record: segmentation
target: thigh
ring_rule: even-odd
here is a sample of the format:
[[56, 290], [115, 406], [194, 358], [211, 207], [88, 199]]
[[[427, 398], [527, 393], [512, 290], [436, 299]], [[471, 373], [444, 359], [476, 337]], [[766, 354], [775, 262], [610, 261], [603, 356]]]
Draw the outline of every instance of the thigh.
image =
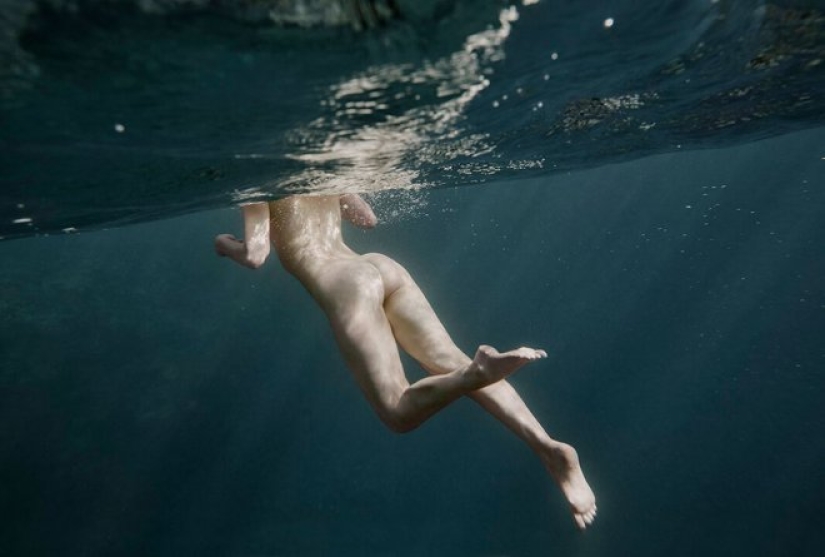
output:
[[341, 353], [366, 398], [379, 414], [392, 407], [408, 384], [405, 377], [394, 335], [383, 308], [384, 290], [382, 277], [374, 265], [359, 259], [350, 261], [336, 262], [325, 269], [323, 307], [327, 315]]

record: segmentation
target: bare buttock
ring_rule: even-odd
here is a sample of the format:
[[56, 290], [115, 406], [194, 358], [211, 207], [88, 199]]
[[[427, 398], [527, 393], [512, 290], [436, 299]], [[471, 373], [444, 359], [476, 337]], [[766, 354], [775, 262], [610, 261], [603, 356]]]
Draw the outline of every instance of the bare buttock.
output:
[[326, 258], [316, 261], [311, 271], [299, 277], [305, 286], [325, 310], [340, 311], [344, 308], [353, 308], [366, 306], [382, 307], [387, 297], [411, 280], [409, 275], [403, 267], [389, 257], [379, 254], [358, 255]]
[[383, 284], [385, 297], [389, 296], [402, 286], [412, 281], [411, 277], [404, 267], [392, 259], [382, 254], [374, 253], [369, 253], [359, 257], [378, 269]]

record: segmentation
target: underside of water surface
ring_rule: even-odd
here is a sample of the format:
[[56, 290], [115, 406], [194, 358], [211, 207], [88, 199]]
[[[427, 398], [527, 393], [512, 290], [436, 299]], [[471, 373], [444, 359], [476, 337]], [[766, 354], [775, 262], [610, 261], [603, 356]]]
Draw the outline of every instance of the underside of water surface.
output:
[[736, 144], [822, 124], [825, 114], [821, 92], [825, 87], [825, 13], [817, 3], [740, 0], [657, 2], [640, 11], [635, 3], [527, 1], [367, 1], [241, 2], [197, 0], [28, 1], [3, 3], [0, 84], [0, 238], [100, 228], [294, 193], [434, 188], [533, 178], [671, 151]]

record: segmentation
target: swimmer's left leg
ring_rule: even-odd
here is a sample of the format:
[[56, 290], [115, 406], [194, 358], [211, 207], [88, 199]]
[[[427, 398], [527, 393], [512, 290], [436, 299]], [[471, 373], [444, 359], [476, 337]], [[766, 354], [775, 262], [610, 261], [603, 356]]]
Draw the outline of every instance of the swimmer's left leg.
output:
[[229, 234], [218, 235], [215, 239], [215, 249], [219, 256], [226, 256], [239, 264], [250, 268], [257, 269], [264, 263], [270, 252], [270, 215], [268, 202], [250, 204], [242, 206], [244, 222], [245, 241], [241, 241]]
[[[578, 527], [582, 530], [595, 520], [596, 510], [595, 497], [583, 474], [575, 448], [551, 438], [515, 390], [505, 379], [472, 392], [467, 395], [475, 401], [529, 445], [540, 458], [545, 467], [558, 484], [570, 506], [573, 517]], [[403, 348], [431, 374], [440, 375], [465, 366], [470, 360], [453, 342], [443, 325], [414, 281], [405, 273], [405, 280], [386, 300], [384, 306], [395, 336]]]

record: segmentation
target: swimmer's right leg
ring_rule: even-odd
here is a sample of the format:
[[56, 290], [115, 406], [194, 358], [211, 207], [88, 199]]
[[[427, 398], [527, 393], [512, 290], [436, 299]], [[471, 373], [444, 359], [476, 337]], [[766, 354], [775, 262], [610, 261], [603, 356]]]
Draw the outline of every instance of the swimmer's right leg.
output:
[[218, 235], [215, 239], [215, 249], [218, 255], [228, 257], [237, 263], [248, 268], [257, 269], [264, 263], [270, 252], [270, 215], [268, 202], [246, 204], [241, 207], [243, 213], [245, 240], [240, 240], [229, 234]]

